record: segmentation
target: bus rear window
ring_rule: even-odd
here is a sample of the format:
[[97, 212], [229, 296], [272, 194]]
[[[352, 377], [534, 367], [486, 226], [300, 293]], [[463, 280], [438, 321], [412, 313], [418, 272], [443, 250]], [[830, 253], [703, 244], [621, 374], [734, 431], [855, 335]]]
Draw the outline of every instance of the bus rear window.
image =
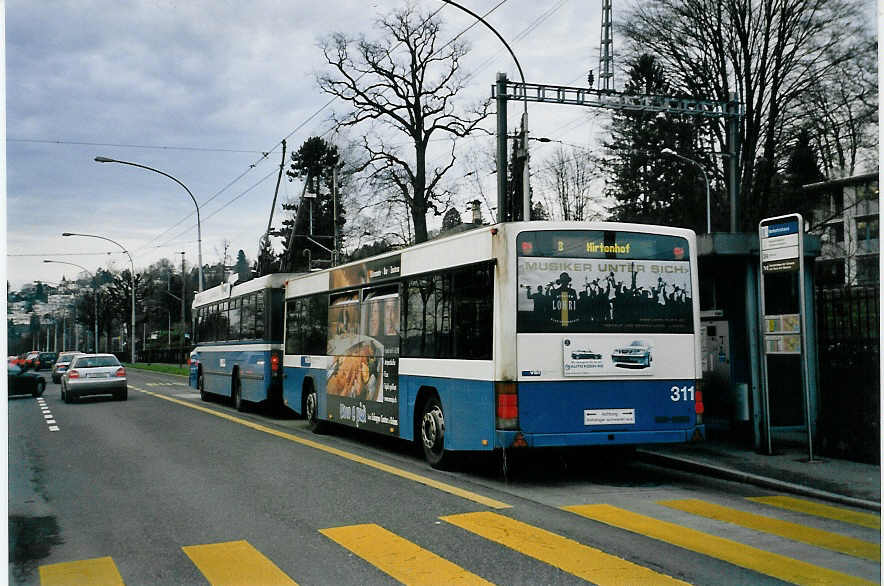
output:
[[689, 242], [681, 237], [628, 232], [600, 231], [538, 231], [520, 233], [517, 243], [518, 257], [517, 278], [518, 282], [517, 331], [521, 333], [585, 333], [608, 332], [693, 333], [693, 312]]

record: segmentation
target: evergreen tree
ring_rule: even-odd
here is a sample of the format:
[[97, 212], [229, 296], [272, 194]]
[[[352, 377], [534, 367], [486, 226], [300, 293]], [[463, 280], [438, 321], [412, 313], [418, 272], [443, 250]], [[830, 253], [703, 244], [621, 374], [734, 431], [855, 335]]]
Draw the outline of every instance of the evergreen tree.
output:
[[457, 226], [462, 224], [462, 218], [460, 212], [455, 208], [451, 208], [443, 215], [442, 230], [443, 232], [451, 229]]
[[241, 248], [238, 252], [236, 262], [234, 266], [234, 270], [238, 276], [238, 282], [244, 282], [251, 279], [251, 273], [248, 261], [244, 252]]
[[[699, 121], [694, 117], [647, 111], [618, 111], [613, 117], [610, 140], [604, 144], [612, 156], [610, 162], [614, 178], [606, 193], [617, 202], [610, 212], [613, 221], [648, 223], [689, 227], [701, 232], [705, 231], [706, 186], [701, 172], [696, 166], [663, 153], [664, 149], [668, 148], [701, 164], [711, 177], [715, 166], [708, 156], [698, 152], [701, 142], [703, 121]], [[643, 54], [629, 63], [628, 77], [623, 90], [627, 94], [667, 96], [672, 92], [661, 65], [654, 56]], [[713, 218], [718, 217], [713, 207]]]
[[803, 185], [820, 182], [825, 179], [820, 167], [819, 160], [813, 146], [811, 135], [807, 129], [802, 129], [791, 146], [782, 183], [782, 198], [774, 202], [771, 211], [771, 215], [775, 215], [798, 212], [807, 220], [812, 222], [816, 219], [812, 217], [813, 211], [817, 206], [817, 200], [809, 196], [807, 192], [803, 189]]
[[[296, 204], [284, 204], [283, 209], [293, 212], [293, 218], [283, 221], [283, 229], [276, 234], [284, 237], [285, 247], [282, 253], [282, 272], [308, 271], [308, 262], [314, 266], [320, 261], [330, 261], [331, 255], [327, 249], [340, 249], [342, 228], [345, 222], [344, 209], [339, 197], [337, 203], [337, 217], [333, 219], [335, 203], [332, 198], [333, 174], [335, 168], [341, 169], [341, 159], [337, 147], [316, 136], [307, 139], [298, 150], [291, 154], [291, 166], [286, 172], [290, 181], [296, 178], [303, 179], [306, 184], [305, 196]], [[334, 242], [335, 222], [337, 223], [338, 243]]]

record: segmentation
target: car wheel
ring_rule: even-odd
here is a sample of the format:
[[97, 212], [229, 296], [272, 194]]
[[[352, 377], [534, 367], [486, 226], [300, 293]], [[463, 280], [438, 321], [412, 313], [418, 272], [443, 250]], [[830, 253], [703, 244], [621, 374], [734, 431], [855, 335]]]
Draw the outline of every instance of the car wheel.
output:
[[61, 386], [61, 392], [60, 390], [61, 399], [64, 403], [68, 403], [69, 401], [64, 383], [62, 381]]
[[198, 387], [200, 395], [200, 399], [206, 403], [209, 399], [209, 395], [205, 389], [205, 377], [201, 372], [198, 376]]
[[119, 401], [126, 401], [127, 399], [128, 393], [127, 389], [122, 389], [124, 390], [119, 391], [115, 394], [115, 398]]
[[241, 383], [238, 377], [234, 377], [232, 387], [233, 385], [232, 398], [233, 404], [236, 410], [240, 412], [245, 411], [245, 403], [242, 398]]
[[312, 431], [317, 434], [323, 433], [326, 429], [326, 422], [322, 421], [318, 416], [318, 394], [311, 384], [306, 390], [303, 401], [304, 401], [303, 413]]
[[433, 468], [442, 469], [450, 464], [450, 453], [445, 450], [444, 445], [445, 428], [444, 415], [440, 401], [436, 396], [432, 396], [424, 403], [420, 420], [420, 438], [422, 445], [425, 459]]
[[39, 397], [44, 393], [46, 384], [45, 381], [41, 380], [37, 382], [36, 389], [33, 394], [34, 398]]
[[57, 377], [53, 376], [52, 378], [52, 382], [55, 384], [58, 384], [60, 381], [61, 380]]

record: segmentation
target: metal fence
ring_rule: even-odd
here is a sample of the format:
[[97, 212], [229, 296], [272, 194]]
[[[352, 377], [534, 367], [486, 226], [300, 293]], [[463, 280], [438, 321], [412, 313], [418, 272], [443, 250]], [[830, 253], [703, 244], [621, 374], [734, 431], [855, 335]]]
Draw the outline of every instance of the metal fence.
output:
[[876, 463], [880, 462], [880, 347], [879, 324], [880, 294], [879, 287], [863, 286], [816, 290], [815, 298], [819, 368], [820, 418], [819, 436], [822, 454], [860, 461]]

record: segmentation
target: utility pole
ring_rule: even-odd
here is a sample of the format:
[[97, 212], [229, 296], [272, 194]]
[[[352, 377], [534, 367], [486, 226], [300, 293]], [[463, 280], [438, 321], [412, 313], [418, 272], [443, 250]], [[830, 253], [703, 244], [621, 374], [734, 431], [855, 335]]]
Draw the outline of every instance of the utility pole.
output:
[[599, 90], [603, 92], [609, 92], [614, 90], [613, 77], [614, 77], [613, 62], [613, 45], [612, 22], [612, 0], [603, 0], [602, 13], [601, 37], [599, 67]]
[[181, 350], [182, 362], [184, 357], [186, 321], [185, 312], [186, 288], [185, 259], [185, 252], [181, 250], [181, 264], [182, 284], [181, 307], [181, 321], [182, 325], [181, 336]]

